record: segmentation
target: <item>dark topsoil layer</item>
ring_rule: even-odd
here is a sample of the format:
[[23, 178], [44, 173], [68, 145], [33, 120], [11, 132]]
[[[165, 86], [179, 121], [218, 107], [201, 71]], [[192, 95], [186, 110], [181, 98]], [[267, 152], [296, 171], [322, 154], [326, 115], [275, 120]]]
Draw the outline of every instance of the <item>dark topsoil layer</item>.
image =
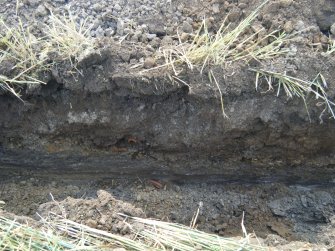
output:
[[[250, 184], [261, 183], [263, 193], [271, 186], [263, 183], [280, 182], [295, 186], [285, 188], [294, 193], [297, 185], [332, 185], [335, 178], [335, 132], [334, 121], [324, 114], [321, 121], [319, 117], [323, 108], [316, 105], [315, 97], [311, 96], [306, 100], [310, 116], [310, 122], [303, 100], [289, 99], [282, 95], [276, 98], [275, 93], [262, 93], [255, 91], [255, 73], [248, 71], [250, 67], [285, 71], [294, 76], [311, 81], [320, 71], [328, 82], [328, 96], [333, 101], [335, 96], [335, 57], [321, 52], [327, 47], [327, 37], [335, 20], [335, 1], [269, 1], [262, 11], [256, 23], [269, 30], [284, 27], [287, 32], [300, 31], [289, 45], [291, 55], [264, 62], [236, 63], [224, 68], [214, 68], [224, 99], [225, 110], [230, 119], [223, 119], [217, 89], [209, 81], [207, 73], [201, 74], [197, 71], [184, 70], [178, 78], [171, 81], [171, 70], [162, 69], [143, 72], [142, 65], [136, 68], [132, 67], [155, 54], [154, 48], [169, 37], [176, 42], [173, 31], [163, 33], [156, 29], [155, 46], [151, 40], [140, 40], [135, 43], [130, 37], [120, 44], [116, 38], [100, 38], [97, 50], [79, 63], [77, 72], [68, 73], [69, 67], [66, 63], [53, 70], [47, 79], [48, 85], [22, 90], [25, 106], [7, 93], [0, 93], [0, 176], [5, 180], [13, 176], [30, 174], [40, 181], [51, 175], [58, 182], [80, 180], [112, 179], [123, 177], [153, 178], [182, 183], [206, 181], [214, 183], [203, 193], [212, 198], [210, 188], [221, 189], [218, 183], [229, 182]], [[236, 13], [229, 19], [235, 24], [256, 7], [259, 1], [224, 1], [206, 2], [179, 1], [170, 6], [176, 6], [182, 2], [185, 8], [198, 8], [199, 14], [208, 14], [214, 18], [213, 30], [219, 26], [220, 22], [227, 13]], [[333, 188], [320, 193], [313, 191], [315, 207], [322, 203], [317, 200], [327, 199], [327, 216], [321, 220], [323, 225], [329, 223], [333, 211]], [[287, 222], [302, 208], [268, 210], [269, 217], [278, 217]], [[239, 196], [247, 197], [248, 188], [243, 188]], [[194, 27], [199, 17], [190, 15]], [[296, 205], [284, 196], [285, 204]], [[162, 25], [159, 21], [151, 20], [150, 24]], [[282, 215], [282, 210], [289, 212], [290, 216]], [[181, 17], [177, 23], [182, 26], [184, 21]], [[217, 7], [223, 10], [214, 14]], [[307, 217], [309, 208], [302, 217]], [[194, 190], [201, 191], [201, 185]], [[191, 184], [187, 189], [194, 189]]]

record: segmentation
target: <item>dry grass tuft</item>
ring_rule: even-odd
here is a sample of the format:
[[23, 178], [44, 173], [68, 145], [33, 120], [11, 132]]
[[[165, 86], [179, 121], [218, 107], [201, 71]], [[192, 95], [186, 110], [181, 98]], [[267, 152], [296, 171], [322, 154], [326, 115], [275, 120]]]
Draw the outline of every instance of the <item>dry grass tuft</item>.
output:
[[73, 60], [77, 61], [84, 55], [94, 49], [94, 41], [90, 34], [91, 29], [93, 25], [88, 25], [87, 19], [80, 21], [78, 26], [75, 17], [70, 14], [67, 16], [57, 16], [51, 13], [50, 20], [50, 24], [46, 26], [46, 32], [48, 35], [47, 43], [47, 47], [50, 52], [54, 52], [61, 57], [62, 61], [67, 59], [74, 63]]
[[[210, 34], [204, 20], [201, 27], [195, 36], [191, 44], [187, 43], [182, 43], [180, 38], [180, 45], [170, 48], [161, 48], [160, 51], [165, 60], [165, 64], [154, 68], [165, 67], [167, 66], [171, 68], [176, 76], [183, 70], [177, 67], [186, 65], [190, 70], [197, 69], [203, 74], [204, 69], [214, 66], [218, 66], [225, 67], [230, 64], [237, 61], [242, 61], [247, 63], [253, 59], [259, 61], [272, 59], [289, 51], [283, 46], [289, 41], [290, 37], [283, 32], [275, 31], [267, 33], [263, 30], [259, 30], [250, 35], [245, 35], [258, 15], [259, 11], [268, 1], [268, 0], [261, 4], [258, 8], [236, 26], [235, 28], [231, 29], [231, 24], [227, 24], [225, 19], [216, 34]], [[209, 70], [209, 76], [211, 81], [219, 91], [223, 116], [227, 117], [224, 110], [223, 99], [219, 84], [216, 77], [213, 75], [213, 71]]]
[[[59, 17], [52, 14], [50, 17], [50, 24], [46, 26], [46, 36], [38, 38], [31, 33], [29, 25], [26, 28], [20, 20], [16, 28], [9, 27], [2, 19], [0, 23], [3, 33], [0, 37], [0, 65], [5, 66], [0, 69], [0, 88], [11, 93], [16, 97], [20, 99], [20, 89], [27, 84], [33, 85], [46, 84], [38, 78], [42, 72], [48, 72], [52, 66], [59, 61], [65, 60], [69, 60], [72, 67], [76, 68], [76, 64], [84, 54], [94, 49], [94, 41], [89, 35], [90, 28], [85, 21], [81, 22], [77, 25], [73, 16], [63, 16]], [[54, 58], [50, 58], [51, 54]]]
[[327, 51], [326, 53], [329, 54], [329, 55], [334, 53], [335, 51], [335, 40], [331, 40], [328, 46]]
[[[201, 27], [195, 36], [191, 44], [181, 43], [176, 47], [170, 48], [160, 48], [166, 62], [165, 66], [171, 66], [177, 76], [179, 74], [175, 65], [182, 64], [186, 64], [190, 70], [199, 67], [201, 67], [201, 73], [206, 66], [224, 66], [236, 61], [249, 61], [252, 59], [260, 60], [271, 59], [288, 51], [282, 48], [289, 38], [284, 32], [274, 31], [260, 38], [256, 39], [258, 34], [264, 32], [264, 30], [260, 30], [248, 36], [244, 35], [246, 31], [251, 25], [256, 18], [260, 9], [269, 1], [266, 1], [262, 4], [246, 18], [240, 22], [238, 26], [231, 30], [230, 29], [231, 24], [227, 24], [225, 19], [216, 34], [211, 35], [208, 30], [204, 19]], [[263, 41], [271, 41], [266, 43]]]
[[131, 222], [139, 223], [144, 225], [143, 229], [137, 233], [141, 240], [146, 243], [155, 250], [178, 250], [182, 251], [199, 250], [239, 250], [243, 251], [260, 250], [267, 250], [259, 245], [252, 245], [248, 243], [248, 237], [244, 238], [239, 241], [227, 238], [220, 237], [216, 235], [202, 232], [180, 224], [163, 222], [161, 221], [132, 217], [134, 218], [130, 218]]
[[325, 106], [319, 117], [322, 123], [322, 118], [326, 111], [329, 113], [331, 118], [335, 119], [334, 109], [335, 103], [329, 100], [326, 90], [328, 86], [324, 76], [320, 73], [315, 77], [313, 81], [308, 81], [286, 75], [286, 73], [280, 73], [267, 70], [255, 69], [249, 69], [256, 73], [256, 82], [255, 80], [256, 91], [262, 79], [267, 83], [268, 87], [268, 91], [272, 91], [276, 88], [276, 93], [278, 97], [283, 89], [285, 93], [289, 98], [297, 97], [302, 99], [306, 107], [308, 113], [308, 109], [306, 100], [309, 94], [313, 94], [317, 100], [322, 100], [316, 104], [319, 106]]
[[43, 40], [34, 36], [30, 31], [29, 27], [25, 28], [21, 21], [16, 28], [9, 28], [1, 19], [0, 24], [4, 31], [4, 35], [0, 35], [0, 64], [4, 65], [10, 65], [11, 67], [3, 70], [8, 72], [5, 76], [4, 72], [0, 72], [0, 88], [10, 92], [19, 99], [20, 95], [18, 91], [24, 84], [39, 84], [44, 83], [38, 79], [38, 74], [42, 71], [44, 71], [50, 67], [50, 64], [45, 61], [47, 61], [46, 54], [46, 49], [43, 45]]
[[260, 250], [266, 250], [265, 248], [255, 245], [250, 245], [246, 238], [240, 240], [240, 241], [209, 234], [177, 224], [138, 218], [129, 218], [125, 219], [128, 223], [133, 238], [112, 234], [108, 232], [96, 229], [68, 220], [57, 217], [56, 219], [48, 221], [44, 220], [43, 224], [38, 227], [32, 227], [4, 217], [0, 217], [0, 248], [3, 250], [34, 250], [38, 251], [61, 250], [113, 250], [113, 248], [121, 247], [127, 250], [135, 250], [142, 251], [151, 250], [155, 251], [178, 250], [182, 251], [201, 250], [239, 250], [243, 251]]

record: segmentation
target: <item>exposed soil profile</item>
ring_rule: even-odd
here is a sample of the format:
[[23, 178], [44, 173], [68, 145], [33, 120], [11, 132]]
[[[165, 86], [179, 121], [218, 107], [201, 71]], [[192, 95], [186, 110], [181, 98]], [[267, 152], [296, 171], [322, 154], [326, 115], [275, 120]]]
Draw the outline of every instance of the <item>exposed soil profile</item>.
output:
[[99, 229], [122, 235], [130, 234], [118, 214], [157, 219], [189, 225], [195, 213], [199, 212], [196, 224], [198, 229], [221, 236], [234, 237], [243, 235], [241, 224], [243, 218], [247, 232], [254, 232], [261, 244], [274, 250], [333, 250], [335, 246], [335, 129], [334, 125], [335, 89], [335, 2], [331, 0], [312, 1], [308, 0], [229, 0], [225, 1], [173, 0], [58, 1], [30, 0], [21, 1], [7, 0], [0, 11], [0, 184], [0, 200], [5, 202], [3, 214], [32, 217], [35, 221], [51, 213], [65, 214], [69, 219]]

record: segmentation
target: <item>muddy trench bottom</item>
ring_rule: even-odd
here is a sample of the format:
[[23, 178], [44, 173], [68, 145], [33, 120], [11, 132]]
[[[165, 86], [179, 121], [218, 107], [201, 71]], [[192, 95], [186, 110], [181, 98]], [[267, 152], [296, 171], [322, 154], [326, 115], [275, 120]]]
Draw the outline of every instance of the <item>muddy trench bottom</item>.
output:
[[[244, 225], [249, 233], [254, 233], [258, 238], [265, 239], [265, 245], [283, 245], [292, 241], [300, 241], [329, 246], [335, 245], [335, 212], [335, 187], [331, 185], [323, 186], [312, 185], [306, 186], [271, 183], [248, 184], [213, 182], [203, 177], [202, 181], [196, 180], [178, 180], [170, 181], [162, 179], [156, 179], [132, 177], [123, 178], [117, 177], [110, 177], [105, 179], [80, 181], [80, 177], [76, 179], [57, 179], [50, 177], [39, 177], [32, 173], [22, 173], [12, 178], [3, 178], [0, 184], [0, 197], [6, 204], [4, 210], [19, 215], [30, 216], [37, 219], [36, 211], [50, 210], [49, 206], [44, 207], [39, 205], [55, 200], [60, 201], [65, 200], [67, 210], [74, 211], [81, 210], [80, 204], [85, 204], [87, 200], [92, 202], [91, 208], [96, 206], [94, 201], [97, 197], [97, 191], [104, 190], [110, 194], [121, 203], [130, 203], [131, 206], [126, 209], [126, 213], [137, 216], [141, 216], [189, 225], [198, 209], [199, 213], [196, 224], [197, 229], [227, 237], [243, 236], [241, 223], [244, 212]], [[73, 220], [91, 224], [95, 227], [102, 229], [107, 228], [99, 219], [92, 223], [93, 213], [88, 213], [82, 208], [85, 212]], [[72, 202], [66, 201], [68, 196], [80, 200]], [[138, 208], [142, 213], [138, 215]]]

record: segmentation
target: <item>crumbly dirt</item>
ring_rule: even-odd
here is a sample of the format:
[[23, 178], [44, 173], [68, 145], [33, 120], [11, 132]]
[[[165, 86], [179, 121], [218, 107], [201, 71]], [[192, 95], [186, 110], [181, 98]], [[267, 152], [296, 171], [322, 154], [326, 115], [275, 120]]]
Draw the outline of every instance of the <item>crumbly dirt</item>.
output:
[[[49, 84], [21, 89], [23, 104], [4, 91], [0, 91], [0, 199], [6, 202], [5, 210], [15, 214], [36, 217], [36, 212], [44, 216], [54, 211], [91, 226], [119, 233], [127, 234], [117, 212], [189, 224], [194, 214], [199, 207], [198, 229], [226, 236], [241, 236], [241, 218], [244, 211], [247, 231], [254, 232], [269, 246], [279, 246], [278, 250], [318, 250], [335, 247], [335, 192], [334, 188], [335, 150], [335, 133], [334, 120], [329, 118], [329, 112], [322, 115], [323, 107], [311, 94], [306, 100], [290, 99], [266, 88], [266, 84], [261, 83], [259, 92], [255, 91], [255, 75], [249, 68], [259, 68], [282, 72], [306, 80], [313, 80], [319, 72], [327, 79], [327, 95], [333, 101], [335, 96], [335, 55], [325, 53], [335, 35], [335, 2], [331, 0], [270, 0], [261, 10], [256, 20], [243, 36], [247, 36], [263, 29], [267, 32], [279, 30], [292, 35], [292, 40], [285, 46], [290, 50], [287, 55], [264, 61], [236, 62], [224, 67], [205, 69], [203, 73], [184, 69], [177, 79], [171, 79], [172, 69], [144, 70], [165, 63], [159, 56], [159, 48], [179, 45], [179, 39], [189, 43], [205, 17], [210, 34], [217, 31], [226, 17], [233, 28], [259, 5], [262, 0], [215, 0], [211, 1], [191, 0], [129, 0], [89, 1], [59, 0], [55, 1], [33, 0], [5, 0], [0, 11], [0, 18], [13, 27], [21, 19], [24, 26], [31, 25], [31, 32], [37, 37], [46, 35], [45, 23], [49, 22], [50, 14], [74, 14], [78, 22], [85, 20], [92, 25], [90, 36], [96, 38], [96, 50], [80, 60], [75, 71], [67, 61], [59, 64], [41, 78]], [[230, 119], [222, 119], [217, 89], [207, 78], [210, 69], [215, 73], [224, 99], [225, 110]], [[10, 74], [14, 67], [10, 61], [0, 65], [0, 74]], [[263, 31], [254, 38], [262, 39]]]
[[242, 236], [241, 223], [243, 212], [245, 213], [244, 223], [248, 233], [255, 233], [264, 245], [272, 246], [287, 245], [288, 250], [295, 250], [293, 245], [317, 245], [318, 249], [335, 247], [335, 220], [334, 216], [335, 198], [335, 191], [333, 187], [302, 186], [287, 186], [283, 184], [262, 184], [254, 185], [232, 184], [223, 184], [207, 182], [194, 182], [178, 183], [165, 180], [129, 180], [118, 179], [108, 180], [99, 180], [89, 183], [79, 182], [71, 183], [63, 181], [30, 179], [26, 180], [11, 179], [1, 185], [0, 197], [6, 202], [4, 209], [17, 215], [24, 215], [32, 217], [37, 220], [41, 217], [46, 218], [56, 214], [93, 227], [125, 235], [129, 234], [129, 230], [124, 223], [124, 218], [119, 213], [133, 216], [154, 218], [189, 225], [198, 209], [199, 213], [196, 224], [198, 229], [224, 236]]

